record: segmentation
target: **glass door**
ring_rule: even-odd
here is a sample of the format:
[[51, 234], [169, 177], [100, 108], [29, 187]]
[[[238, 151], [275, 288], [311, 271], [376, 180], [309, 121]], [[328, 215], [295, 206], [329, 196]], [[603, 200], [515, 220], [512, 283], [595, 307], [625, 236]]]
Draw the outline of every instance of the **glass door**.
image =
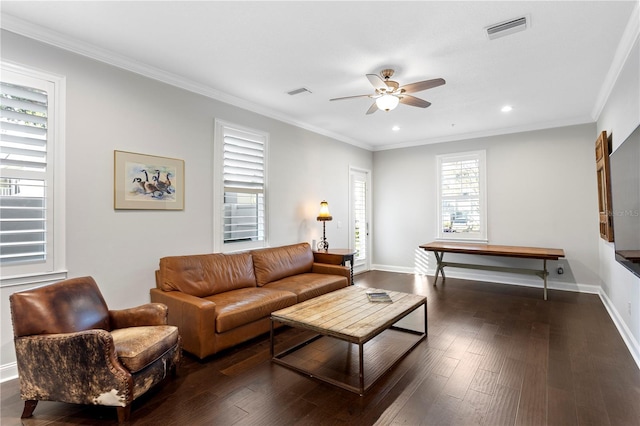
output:
[[362, 169], [350, 168], [350, 247], [356, 251], [354, 262], [354, 273], [366, 271], [370, 270], [370, 172]]

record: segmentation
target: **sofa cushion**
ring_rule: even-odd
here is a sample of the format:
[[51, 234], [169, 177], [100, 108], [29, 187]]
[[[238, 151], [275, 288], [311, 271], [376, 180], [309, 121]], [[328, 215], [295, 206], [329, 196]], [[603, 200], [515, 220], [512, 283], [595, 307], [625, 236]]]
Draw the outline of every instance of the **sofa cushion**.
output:
[[244, 253], [224, 254], [219, 253], [209, 254], [165, 257], [160, 260], [159, 287], [165, 291], [178, 291], [198, 297], [204, 297], [240, 288], [255, 287], [256, 284], [251, 254], [244, 251]]
[[253, 261], [257, 285], [262, 286], [270, 282], [291, 276], [311, 271], [314, 260], [310, 245], [306, 242], [292, 245], [270, 248], [252, 251]]
[[288, 291], [275, 289], [253, 288], [244, 288], [214, 295], [206, 298], [216, 304], [216, 311], [217, 315], [215, 327], [217, 333], [223, 333], [245, 324], [270, 316], [272, 312], [295, 304], [297, 300], [296, 295]]
[[116, 353], [120, 361], [131, 373], [138, 372], [153, 362], [178, 343], [179, 335], [177, 327], [168, 325], [162, 325], [160, 326], [149, 326], [131, 327], [113, 330], [111, 333], [114, 341]]
[[306, 273], [288, 277], [283, 279], [266, 284], [263, 288], [276, 289], [289, 291], [296, 294], [298, 303], [348, 286], [348, 279], [343, 276], [332, 275], [312, 273]]

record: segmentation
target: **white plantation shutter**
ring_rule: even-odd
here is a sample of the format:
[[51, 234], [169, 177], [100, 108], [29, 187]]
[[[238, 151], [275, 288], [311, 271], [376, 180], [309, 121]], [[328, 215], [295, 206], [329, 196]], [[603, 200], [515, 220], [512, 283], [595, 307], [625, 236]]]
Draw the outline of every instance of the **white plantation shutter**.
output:
[[248, 193], [259, 193], [263, 192], [264, 186], [264, 145], [262, 141], [256, 141], [228, 135], [225, 135], [224, 142], [224, 181], [225, 191], [236, 191]]
[[438, 215], [439, 238], [450, 239], [476, 239], [481, 240], [486, 239], [486, 223], [485, 182], [484, 173], [485, 155], [484, 151], [438, 156]]
[[[53, 83], [32, 78], [31, 85], [17, 84], [4, 80], [12, 80], [12, 73], [3, 72], [3, 80], [0, 84], [0, 257], [0, 266], [30, 263], [46, 264], [49, 259], [52, 246], [52, 215], [50, 207], [53, 199], [51, 157], [49, 147], [49, 106]], [[21, 76], [18, 80], [24, 83], [30, 81]]]
[[224, 244], [255, 241], [264, 241], [265, 237], [265, 148], [266, 136], [241, 130], [225, 127], [223, 131], [223, 174], [224, 196], [223, 239]]

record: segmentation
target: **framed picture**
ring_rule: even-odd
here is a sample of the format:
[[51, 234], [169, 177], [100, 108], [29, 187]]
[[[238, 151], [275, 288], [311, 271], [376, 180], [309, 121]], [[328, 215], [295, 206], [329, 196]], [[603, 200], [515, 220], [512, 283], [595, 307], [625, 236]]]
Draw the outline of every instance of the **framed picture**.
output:
[[613, 217], [611, 207], [612, 203], [610, 177], [610, 171], [609, 156], [611, 152], [611, 143], [608, 138], [606, 131], [602, 131], [596, 141], [595, 146], [596, 165], [598, 189], [599, 211], [600, 233], [601, 238], [609, 242], [614, 242], [613, 225]]
[[114, 155], [114, 209], [121, 209], [184, 210], [184, 161], [182, 160], [115, 150]]

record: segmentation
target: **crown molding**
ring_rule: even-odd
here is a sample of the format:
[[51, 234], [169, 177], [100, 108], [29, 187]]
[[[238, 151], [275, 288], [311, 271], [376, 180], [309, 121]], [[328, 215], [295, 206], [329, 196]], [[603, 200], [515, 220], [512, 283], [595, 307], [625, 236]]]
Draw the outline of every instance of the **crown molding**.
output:
[[441, 143], [458, 141], [488, 137], [505, 135], [519, 133], [563, 127], [585, 124], [594, 123], [594, 120], [589, 116], [583, 116], [563, 120], [542, 122], [529, 125], [519, 126], [482, 131], [418, 140], [396, 144], [392, 144], [379, 146], [373, 148], [374, 152], [394, 149], [414, 147], [418, 146]]
[[599, 92], [591, 114], [594, 122], [598, 120], [613, 90], [615, 84], [629, 56], [632, 52], [634, 46], [640, 38], [640, 1], [637, 1], [634, 9], [631, 14], [615, 53], [607, 74]]
[[7, 14], [1, 14], [2, 29], [78, 54], [176, 87], [249, 111], [343, 142], [367, 150], [372, 151], [371, 145], [300, 121], [282, 113], [251, 102], [183, 77], [149, 65], [107, 49], [102, 48], [64, 35], [60, 33], [31, 23]]

